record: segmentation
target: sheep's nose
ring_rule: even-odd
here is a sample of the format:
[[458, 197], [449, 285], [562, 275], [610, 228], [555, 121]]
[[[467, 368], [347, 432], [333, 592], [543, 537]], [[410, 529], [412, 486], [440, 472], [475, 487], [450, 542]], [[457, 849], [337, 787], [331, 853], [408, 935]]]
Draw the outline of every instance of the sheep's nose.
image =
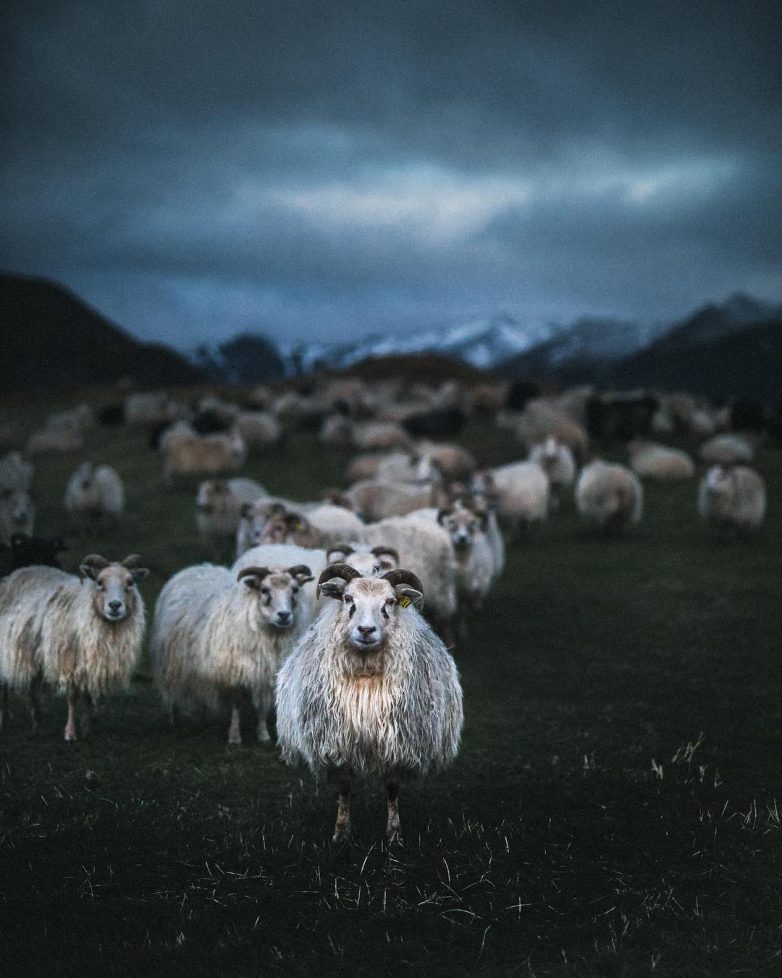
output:
[[292, 617], [292, 613], [289, 611], [278, 611], [277, 616], [278, 620], [282, 623], [288, 623]]
[[109, 609], [113, 612], [118, 612], [122, 607], [122, 602], [119, 600], [112, 600], [108, 602]]
[[360, 634], [367, 637], [373, 634], [376, 630], [376, 626], [372, 625], [367, 626], [358, 626], [358, 630]]

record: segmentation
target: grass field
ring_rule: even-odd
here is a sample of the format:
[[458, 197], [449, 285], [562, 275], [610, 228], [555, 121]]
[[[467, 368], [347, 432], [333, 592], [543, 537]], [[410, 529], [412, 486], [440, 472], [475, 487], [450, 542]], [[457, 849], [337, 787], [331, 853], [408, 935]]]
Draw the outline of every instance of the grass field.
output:
[[[0, 968], [4, 976], [310, 975], [597, 976], [769, 976], [782, 974], [782, 885], [778, 799], [782, 793], [782, 451], [766, 447], [757, 460], [771, 490], [768, 521], [753, 540], [727, 539], [698, 525], [694, 485], [647, 488], [647, 516], [625, 539], [605, 539], [583, 531], [569, 505], [553, 521], [511, 545], [506, 573], [456, 657], [462, 674], [466, 718], [461, 755], [451, 771], [402, 789], [400, 808], [405, 844], [388, 850], [382, 841], [385, 810], [378, 784], [360, 786], [354, 801], [354, 843], [341, 851], [330, 844], [336, 792], [281, 764], [273, 746], [226, 747], [223, 720], [171, 731], [144, 664], [127, 695], [107, 703], [92, 741], [63, 744], [64, 703], [49, 697], [42, 730], [33, 737], [21, 699], [0, 742]], [[174, 570], [208, 557], [194, 536], [193, 485], [163, 488], [160, 460], [140, 433], [98, 428], [89, 433], [85, 457], [117, 466], [129, 489], [126, 518], [113, 534], [70, 539], [67, 570], [90, 550], [115, 558], [140, 551], [153, 569], [144, 591], [150, 616], [157, 592]], [[304, 499], [339, 481], [347, 455], [321, 448], [312, 436], [293, 433], [277, 459], [253, 459], [246, 470], [273, 490]], [[63, 529], [62, 494], [75, 457], [41, 458], [34, 481], [40, 533]], [[485, 464], [518, 456], [505, 434], [474, 421], [464, 439]], [[56, 404], [22, 406], [30, 425]]]

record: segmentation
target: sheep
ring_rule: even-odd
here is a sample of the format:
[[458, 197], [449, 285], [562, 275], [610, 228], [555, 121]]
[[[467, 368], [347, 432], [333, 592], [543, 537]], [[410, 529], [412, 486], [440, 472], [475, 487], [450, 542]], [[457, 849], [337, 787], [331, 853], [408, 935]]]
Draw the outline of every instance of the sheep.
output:
[[245, 442], [249, 451], [262, 451], [273, 447], [279, 444], [283, 434], [281, 423], [273, 413], [266, 411], [245, 412], [238, 413], [234, 422], [234, 428]]
[[488, 520], [485, 512], [458, 499], [451, 507], [440, 509], [436, 517], [437, 523], [445, 529], [451, 541], [455, 559], [457, 597], [461, 612], [468, 609], [475, 612], [479, 612], [496, 576], [496, 561], [487, 534]]
[[25, 489], [6, 489], [0, 488], [0, 544], [9, 546], [13, 533], [18, 532], [32, 535], [35, 522], [35, 510], [32, 499]]
[[723, 465], [749, 463], [754, 459], [754, 448], [752, 442], [745, 436], [736, 433], [716, 435], [702, 443], [698, 451], [699, 456], [704, 462]]
[[404, 515], [415, 510], [436, 504], [439, 500], [440, 480], [418, 483], [409, 483], [389, 481], [378, 479], [367, 479], [352, 484], [345, 492], [345, 496], [357, 513], [369, 522], [392, 516]]
[[163, 391], [156, 392], [140, 392], [128, 395], [125, 401], [124, 408], [125, 423], [130, 427], [150, 428], [188, 418], [192, 413], [186, 405], [172, 399]]
[[537, 463], [542, 468], [548, 479], [550, 490], [549, 505], [552, 510], [558, 509], [561, 503], [561, 495], [562, 491], [571, 489], [575, 480], [576, 470], [576, 463], [572, 452], [568, 446], [560, 443], [554, 436], [549, 436], [546, 440], [533, 446], [529, 455], [529, 461]]
[[387, 804], [386, 838], [391, 842], [400, 838], [398, 799], [400, 780], [406, 776], [423, 774], [449, 766], [458, 753], [463, 717], [462, 693], [457, 667], [449, 652], [418, 611], [423, 601], [423, 587], [416, 575], [404, 569], [393, 570], [378, 577], [365, 577], [347, 564], [330, 564], [319, 576], [318, 592], [334, 599], [303, 636], [279, 672], [276, 687], [278, 741], [284, 761], [292, 765], [304, 760], [316, 778], [326, 773], [336, 773], [340, 786], [334, 842], [346, 841], [350, 834], [350, 800], [353, 774], [379, 773], [384, 780]]
[[82, 432], [94, 427], [96, 422], [94, 410], [86, 403], [82, 403], [76, 407], [68, 410], [53, 413], [47, 417], [45, 424], [46, 428], [65, 427], [73, 427]]
[[686, 452], [650, 441], [635, 439], [627, 444], [631, 468], [640, 476], [663, 482], [686, 480], [693, 477], [695, 473], [695, 464]]
[[605, 462], [599, 459], [593, 461], [582, 469], [575, 487], [575, 502], [578, 513], [587, 521], [604, 530], [622, 530], [626, 525], [640, 522], [643, 510], [643, 489], [636, 474], [621, 464]]
[[454, 641], [453, 623], [457, 610], [456, 571], [451, 542], [446, 532], [432, 517], [431, 512], [415, 512], [405, 516], [387, 518], [378, 522], [366, 525], [356, 539], [373, 547], [392, 548], [398, 555], [400, 564], [414, 569], [423, 582], [427, 592], [427, 616], [442, 635], [450, 647]]
[[324, 419], [318, 437], [320, 442], [325, 445], [330, 445], [338, 447], [349, 447], [352, 443], [352, 438], [354, 423], [350, 418], [338, 413], [327, 415]]
[[[316, 577], [328, 564], [326, 551], [322, 548], [301, 547], [293, 543], [273, 543], [254, 546], [237, 557], [231, 569], [235, 573], [252, 566], [283, 567], [295, 566], [303, 564], [310, 568], [310, 573]], [[299, 634], [304, 631], [315, 617], [319, 609], [314, 585], [305, 582], [300, 588], [297, 598], [297, 618]]]
[[145, 623], [144, 604], [137, 587], [149, 574], [139, 555], [129, 555], [120, 563], [110, 562], [98, 554], [89, 554], [80, 562], [80, 578], [52, 567], [35, 566], [16, 570], [0, 582], [0, 680], [29, 693], [33, 726], [37, 728], [39, 720], [38, 692], [41, 684], [46, 683], [65, 691], [67, 699], [67, 720], [64, 731], [65, 742], [76, 741], [76, 707], [80, 697], [85, 708], [81, 718], [81, 736], [89, 735], [92, 723], [91, 713], [94, 700], [101, 695], [127, 687], [141, 652]]
[[202, 540], [218, 548], [227, 540], [233, 543], [242, 517], [242, 507], [246, 504], [251, 504], [257, 500], [269, 498], [266, 489], [254, 480], [238, 477], [226, 480], [218, 478], [202, 481], [198, 487], [195, 504], [196, 508], [196, 528]]
[[570, 448], [576, 459], [581, 460], [585, 457], [588, 447], [588, 436], [584, 428], [566, 413], [564, 409], [550, 399], [540, 397], [529, 400], [520, 415], [517, 415], [513, 429], [516, 437], [527, 449], [551, 436]]
[[755, 529], [762, 523], [766, 508], [766, 491], [764, 481], [756, 471], [746, 466], [738, 465], [733, 467], [718, 465], [707, 470], [700, 484], [698, 494], [698, 510], [701, 517], [707, 522], [715, 526], [730, 528], [743, 532]]
[[309, 566], [246, 566], [234, 571], [214, 564], [204, 564], [179, 570], [164, 586], [157, 601], [150, 649], [156, 686], [175, 717], [179, 707], [201, 702], [214, 710], [227, 699], [232, 709], [227, 741], [231, 745], [241, 745], [241, 704], [248, 692], [258, 715], [257, 736], [262, 743], [270, 739], [266, 720], [273, 702], [273, 683], [277, 670], [302, 630], [296, 597], [303, 584], [313, 579]]
[[526, 527], [546, 520], [550, 506], [550, 487], [548, 478], [540, 465], [535, 462], [523, 461], [506, 464], [487, 471], [473, 479], [473, 490], [487, 495], [496, 506], [498, 515], [509, 524], [511, 535], [515, 534], [521, 525]]
[[409, 447], [410, 439], [405, 430], [398, 423], [381, 421], [367, 421], [354, 424], [352, 435], [352, 442], [355, 449], [362, 451], [401, 449]]
[[64, 499], [64, 507], [72, 520], [92, 524], [105, 520], [116, 521], [124, 511], [125, 495], [121, 478], [113, 467], [106, 465], [93, 466], [91, 462], [84, 462], [74, 471], [67, 484]]
[[17, 451], [10, 451], [0, 461], [0, 490], [6, 489], [11, 490], [20, 489], [28, 491], [34, 470], [32, 463], [25, 461], [21, 453]]
[[305, 504], [298, 508], [292, 508], [284, 502], [269, 500], [242, 507], [240, 524], [237, 533], [237, 554], [261, 543], [283, 543], [289, 541], [304, 547], [323, 547], [334, 541], [359, 532], [364, 524], [360, 518], [345, 507], [329, 503]]
[[172, 439], [163, 439], [160, 444], [165, 456], [164, 473], [166, 481], [170, 486], [175, 476], [200, 475], [214, 475], [238, 470], [246, 461], [247, 447], [241, 436], [236, 433], [206, 435], [188, 434], [184, 431]]
[[[415, 454], [420, 461], [418, 469], [420, 473], [422, 465], [434, 466], [445, 480], [457, 480], [469, 478], [477, 468], [477, 463], [473, 455], [465, 448], [455, 443], [423, 441], [417, 443], [415, 447]], [[432, 478], [430, 474], [419, 474], [418, 478]]]

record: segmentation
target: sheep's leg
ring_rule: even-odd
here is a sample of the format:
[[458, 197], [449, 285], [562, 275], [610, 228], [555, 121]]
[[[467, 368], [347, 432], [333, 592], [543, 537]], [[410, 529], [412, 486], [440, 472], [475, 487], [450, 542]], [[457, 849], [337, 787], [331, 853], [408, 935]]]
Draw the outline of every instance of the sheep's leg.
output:
[[30, 708], [30, 713], [33, 731], [38, 731], [40, 720], [40, 713], [39, 694], [42, 680], [40, 674], [38, 674], [32, 678], [29, 688], [28, 693]]
[[387, 806], [387, 839], [389, 843], [396, 841], [401, 842], [399, 811], [398, 803], [399, 791], [399, 778], [395, 775], [388, 775], [385, 779], [385, 783]]
[[257, 733], [258, 741], [262, 743], [268, 742], [272, 739], [268, 730], [267, 721], [272, 704], [271, 701], [270, 691], [265, 691], [258, 696], [256, 702], [256, 706], [258, 714], [258, 720]]
[[232, 697], [232, 705], [231, 720], [228, 732], [228, 745], [241, 745], [242, 741], [241, 732], [240, 696], [238, 692]]
[[64, 740], [67, 742], [74, 742], [77, 740], [76, 723], [76, 707], [79, 695], [78, 689], [74, 685], [69, 685], [67, 692], [67, 705], [68, 709], [67, 720], [64, 732]]
[[5, 721], [8, 716], [9, 700], [9, 688], [8, 684], [4, 682], [1, 686], [0, 691], [0, 730], [3, 729]]
[[85, 691], [82, 695], [82, 705], [80, 729], [82, 738], [88, 737], [93, 733], [94, 702], [90, 694]]
[[351, 772], [347, 767], [339, 772], [339, 786], [338, 809], [333, 842], [345, 842], [350, 837], [350, 812], [351, 790]]

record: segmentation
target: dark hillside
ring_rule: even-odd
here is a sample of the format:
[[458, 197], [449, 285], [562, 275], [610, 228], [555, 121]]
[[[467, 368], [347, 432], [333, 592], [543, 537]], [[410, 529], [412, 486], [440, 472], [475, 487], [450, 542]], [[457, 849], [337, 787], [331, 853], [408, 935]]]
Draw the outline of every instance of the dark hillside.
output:
[[70, 292], [47, 280], [3, 274], [0, 278], [0, 346], [3, 352], [0, 380], [5, 390], [30, 390], [112, 383], [124, 378], [139, 386], [162, 384], [173, 385], [196, 383], [203, 379], [203, 374], [170, 348], [156, 344], [142, 344], [105, 319]]

